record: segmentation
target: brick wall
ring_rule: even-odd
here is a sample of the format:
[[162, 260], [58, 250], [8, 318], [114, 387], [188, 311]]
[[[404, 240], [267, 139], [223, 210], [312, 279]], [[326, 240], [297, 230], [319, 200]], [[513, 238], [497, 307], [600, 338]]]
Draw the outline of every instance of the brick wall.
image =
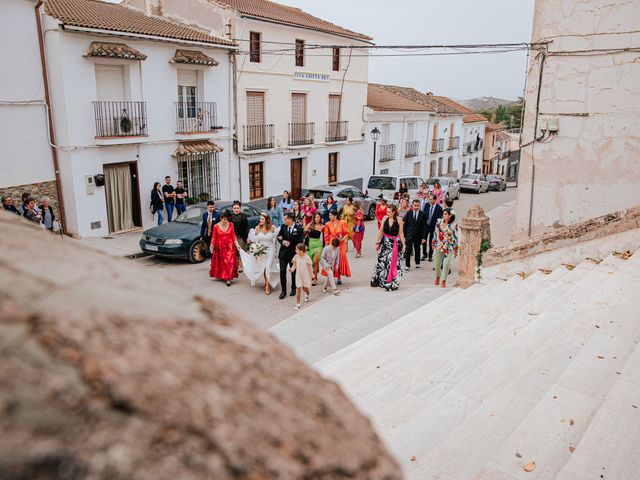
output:
[[10, 195], [17, 208], [20, 208], [22, 204], [21, 197], [24, 192], [29, 192], [32, 197], [36, 200], [36, 204], [39, 205], [42, 197], [48, 196], [50, 205], [53, 207], [55, 215], [59, 218], [59, 209], [56, 184], [54, 180], [9, 187], [0, 187], [0, 196]]

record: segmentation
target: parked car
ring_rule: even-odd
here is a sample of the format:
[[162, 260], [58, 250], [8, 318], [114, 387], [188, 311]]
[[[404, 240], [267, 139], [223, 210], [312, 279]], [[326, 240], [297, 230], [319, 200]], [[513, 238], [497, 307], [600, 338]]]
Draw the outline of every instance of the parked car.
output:
[[472, 173], [468, 173], [461, 176], [459, 182], [460, 189], [463, 191], [471, 191], [477, 193], [481, 193], [489, 191], [489, 184], [486, 179], [485, 175], [481, 174]]
[[369, 178], [367, 188], [367, 192], [371, 197], [375, 199], [380, 195], [384, 195], [388, 200], [399, 201], [400, 197], [399, 190], [400, 186], [403, 182], [407, 184], [408, 192], [411, 198], [417, 198], [419, 187], [424, 181], [421, 177], [413, 175], [374, 175]]
[[489, 183], [489, 190], [501, 191], [505, 191], [507, 187], [506, 182], [502, 176], [498, 175], [488, 175], [487, 180]]
[[[189, 207], [186, 211], [171, 222], [145, 230], [139, 242], [140, 247], [143, 252], [155, 255], [160, 257], [185, 259], [192, 263], [199, 263], [205, 260], [206, 246], [200, 237], [202, 218], [207, 209], [206, 201]], [[250, 204], [242, 204], [242, 212], [247, 215], [250, 228], [254, 228], [259, 223], [259, 211]], [[231, 210], [232, 201], [220, 201], [216, 203], [216, 207], [220, 212], [226, 209]]]
[[460, 186], [457, 179], [449, 177], [438, 177], [434, 178], [430, 178], [427, 183], [430, 193], [433, 189], [437, 180], [440, 184], [442, 189], [445, 193], [445, 199], [451, 199], [456, 200], [460, 198]]
[[361, 201], [363, 211], [368, 219], [375, 219], [375, 200], [356, 187], [344, 184], [328, 184], [315, 187], [308, 190], [307, 194], [311, 193], [320, 205], [330, 194], [337, 203], [338, 213], [341, 214], [347, 197], [351, 196], [354, 202]]

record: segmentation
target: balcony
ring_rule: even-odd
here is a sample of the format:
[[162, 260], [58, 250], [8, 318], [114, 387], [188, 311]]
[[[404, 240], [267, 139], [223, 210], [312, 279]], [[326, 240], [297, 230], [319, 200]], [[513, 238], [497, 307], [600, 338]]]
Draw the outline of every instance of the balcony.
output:
[[333, 142], [346, 141], [348, 134], [348, 121], [338, 121], [336, 122], [326, 122], [326, 142]]
[[176, 133], [182, 134], [203, 133], [207, 133], [223, 127], [217, 125], [216, 103], [212, 102], [175, 102], [176, 122]]
[[380, 148], [380, 161], [382, 162], [395, 160], [395, 149], [396, 145], [395, 144], [391, 144], [389, 145], [381, 145]]
[[454, 150], [459, 148], [460, 141], [460, 137], [456, 136], [457, 137], [450, 137], [449, 140], [448, 150]]
[[463, 146], [462, 153], [464, 155], [462, 156], [467, 155], [472, 153], [473, 146], [475, 142], [466, 142]]
[[314, 143], [315, 133], [315, 123], [289, 123], [288, 145], [293, 146], [310, 145]]
[[477, 140], [473, 142], [472, 141], [473, 151], [483, 150], [484, 143], [482, 139], [478, 140], [480, 141]]
[[268, 125], [247, 125], [243, 126], [243, 135], [244, 141], [243, 150], [246, 151], [261, 150], [274, 148], [274, 127], [273, 123]]
[[132, 102], [124, 101], [93, 101], [96, 132], [96, 138], [134, 137], [147, 135], [147, 119], [146, 102], [142, 101], [136, 101]]
[[419, 152], [419, 141], [414, 141], [410, 142], [405, 142], [405, 158], [417, 157], [419, 155], [418, 150]]
[[444, 150], [444, 140], [445, 139], [442, 138], [438, 139], [433, 139], [432, 142], [431, 153], [436, 153], [445, 151]]

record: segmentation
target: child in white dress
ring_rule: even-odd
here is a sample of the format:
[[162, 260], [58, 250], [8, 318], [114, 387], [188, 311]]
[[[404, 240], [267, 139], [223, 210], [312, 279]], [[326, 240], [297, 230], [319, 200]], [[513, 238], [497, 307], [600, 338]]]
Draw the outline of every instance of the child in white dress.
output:
[[300, 297], [301, 299], [301, 290], [304, 290], [305, 294], [304, 301], [308, 303], [309, 299], [310, 289], [312, 282], [313, 271], [312, 270], [312, 261], [306, 253], [306, 247], [303, 243], [296, 246], [296, 255], [292, 261], [292, 267], [288, 268], [290, 272], [296, 272], [296, 303], [295, 310], [301, 309]]

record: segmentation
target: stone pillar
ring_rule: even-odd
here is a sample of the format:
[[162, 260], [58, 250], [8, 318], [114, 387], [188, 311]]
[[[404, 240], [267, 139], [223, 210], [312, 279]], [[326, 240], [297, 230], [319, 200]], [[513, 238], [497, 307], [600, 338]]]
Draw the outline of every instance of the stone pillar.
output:
[[476, 258], [483, 240], [491, 241], [490, 226], [489, 219], [485, 214], [483, 209], [478, 205], [472, 205], [466, 216], [460, 224], [461, 237], [460, 240], [460, 249], [459, 272], [457, 286], [463, 288], [467, 288], [476, 282], [476, 274], [477, 262]]

